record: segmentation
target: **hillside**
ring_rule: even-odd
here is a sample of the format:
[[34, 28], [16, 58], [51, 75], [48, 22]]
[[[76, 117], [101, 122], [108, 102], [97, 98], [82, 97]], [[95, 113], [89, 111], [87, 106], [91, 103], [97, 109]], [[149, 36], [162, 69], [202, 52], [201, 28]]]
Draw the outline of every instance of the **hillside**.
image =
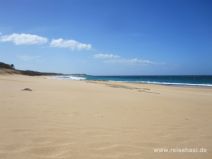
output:
[[0, 63], [0, 74], [19, 74], [32, 76], [36, 76], [49, 75], [64, 75], [60, 73], [45, 72], [41, 72], [29, 70], [21, 70], [15, 69], [14, 65], [12, 64], [8, 64], [1, 62]]

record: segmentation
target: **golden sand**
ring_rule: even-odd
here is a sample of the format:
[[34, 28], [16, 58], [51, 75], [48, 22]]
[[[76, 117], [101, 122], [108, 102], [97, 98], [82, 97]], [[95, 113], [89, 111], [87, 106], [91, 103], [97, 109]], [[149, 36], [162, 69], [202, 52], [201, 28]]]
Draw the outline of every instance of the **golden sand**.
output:
[[[155, 159], [212, 159], [212, 89], [208, 88], [195, 88], [151, 85], [122, 83], [74, 81], [49, 79], [45, 77], [31, 77], [15, 75], [0, 75], [0, 159]], [[186, 152], [182, 153], [178, 152], [153, 152], [158, 148], [165, 148], [169, 149], [176, 148], [182, 149], [187, 148], [203, 148], [208, 150], [204, 153], [196, 152]], [[33, 91], [22, 90], [29, 87]]]

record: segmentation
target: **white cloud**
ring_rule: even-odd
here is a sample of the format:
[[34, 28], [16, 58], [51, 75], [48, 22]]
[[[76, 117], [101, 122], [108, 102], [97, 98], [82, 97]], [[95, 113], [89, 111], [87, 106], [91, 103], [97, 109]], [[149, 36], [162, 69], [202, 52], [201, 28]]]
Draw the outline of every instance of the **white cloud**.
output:
[[45, 37], [43, 37], [38, 35], [32, 34], [28, 34], [22, 33], [20, 34], [15, 33], [8, 35], [4, 35], [0, 36], [0, 41], [3, 42], [12, 42], [16, 45], [28, 45], [43, 44], [48, 42], [48, 39]]
[[68, 48], [72, 50], [88, 50], [92, 48], [91, 44], [87, 44], [79, 42], [75, 40], [65, 40], [61, 38], [57, 39], [53, 39], [50, 44], [51, 47], [66, 48]]
[[101, 59], [105, 59], [103, 60], [107, 59], [105, 60], [110, 59], [115, 59], [120, 58], [120, 56], [112, 54], [106, 54], [98, 53], [100, 54], [96, 54], [95, 53], [94, 58]]
[[135, 58], [128, 59], [126, 58], [121, 58], [117, 59], [114, 59], [105, 61], [105, 62], [114, 63], [122, 64], [135, 65], [144, 65], [157, 64], [153, 62], [152, 61], [143, 59]]
[[156, 64], [156, 63], [149, 60], [142, 59], [136, 58], [122, 58], [121, 56], [112, 54], [105, 54], [99, 53], [101, 54], [96, 54], [95, 53], [94, 58], [102, 60], [107, 63], [126, 64], [132, 64], [130, 65], [138, 64], [143, 65]]
[[149, 60], [141, 59], [137, 58], [133, 58], [131, 59], [121, 59], [118, 61], [117, 62], [129, 64], [146, 64], [144, 65], [149, 64], [153, 64], [153, 62]]

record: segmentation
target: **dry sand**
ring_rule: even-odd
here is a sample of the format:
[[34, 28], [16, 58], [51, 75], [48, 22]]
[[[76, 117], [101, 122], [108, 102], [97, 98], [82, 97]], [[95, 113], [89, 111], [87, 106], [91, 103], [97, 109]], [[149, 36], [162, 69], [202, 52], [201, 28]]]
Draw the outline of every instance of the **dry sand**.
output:
[[[100, 82], [72, 81], [57, 80], [44, 77], [32, 77], [13, 75], [0, 75], [0, 159], [155, 159], [212, 159], [212, 89], [206, 88], [193, 88], [152, 85]], [[155, 148], [203, 148], [207, 149], [207, 153], [178, 153], [180, 152], [159, 153], [153, 152]], [[24, 88], [29, 88], [33, 91], [23, 91]]]

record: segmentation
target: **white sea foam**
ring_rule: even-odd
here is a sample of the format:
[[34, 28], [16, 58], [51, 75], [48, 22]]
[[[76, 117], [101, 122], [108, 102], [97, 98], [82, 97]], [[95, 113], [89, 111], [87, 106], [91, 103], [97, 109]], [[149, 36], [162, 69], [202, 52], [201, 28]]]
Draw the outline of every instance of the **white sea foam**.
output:
[[86, 78], [85, 77], [70, 75], [66, 75], [68, 76], [58, 76], [54, 77], [57, 79], [68, 80], [86, 80]]
[[82, 77], [72, 76], [68, 77], [72, 80], [85, 80], [87, 78]]
[[187, 83], [179, 83], [165, 82], [157, 82], [147, 81], [143, 82], [142, 80], [142, 83], [154, 84], [169, 85], [178, 85], [193, 86], [199, 86], [212, 87], [212, 84], [201, 84]]
[[167, 82], [161, 82], [147, 81], [124, 81], [118, 80], [120, 81], [108, 80], [111, 82], [122, 82], [135, 83], [139, 83], [150, 84], [165, 85], [169, 85], [184, 86], [192, 86], [207, 87], [212, 87], [212, 84], [201, 84], [187, 83], [181, 83]]
[[[200, 83], [185, 83], [181, 82], [183, 83], [171, 82], [166, 82], [150, 81], [135, 81], [119, 80], [106, 80], [104, 81], [117, 82], [122, 82], [137, 83], [151, 84], [164, 85], [168, 85], [183, 86], [190, 86], [205, 87], [212, 87], [212, 84]], [[90, 80], [86, 78], [86, 77], [74, 75], [66, 75], [64, 76], [54, 76], [53, 78], [57, 79], [66, 80]], [[95, 80], [101, 80], [99, 79], [92, 79]]]
[[136, 83], [144, 83], [151, 84], [166, 85], [172, 85], [187, 86], [193, 86], [208, 87], [212, 87], [212, 84], [202, 84], [188, 83], [181, 83], [167, 82], [160, 82], [146, 81], [139, 81]]

